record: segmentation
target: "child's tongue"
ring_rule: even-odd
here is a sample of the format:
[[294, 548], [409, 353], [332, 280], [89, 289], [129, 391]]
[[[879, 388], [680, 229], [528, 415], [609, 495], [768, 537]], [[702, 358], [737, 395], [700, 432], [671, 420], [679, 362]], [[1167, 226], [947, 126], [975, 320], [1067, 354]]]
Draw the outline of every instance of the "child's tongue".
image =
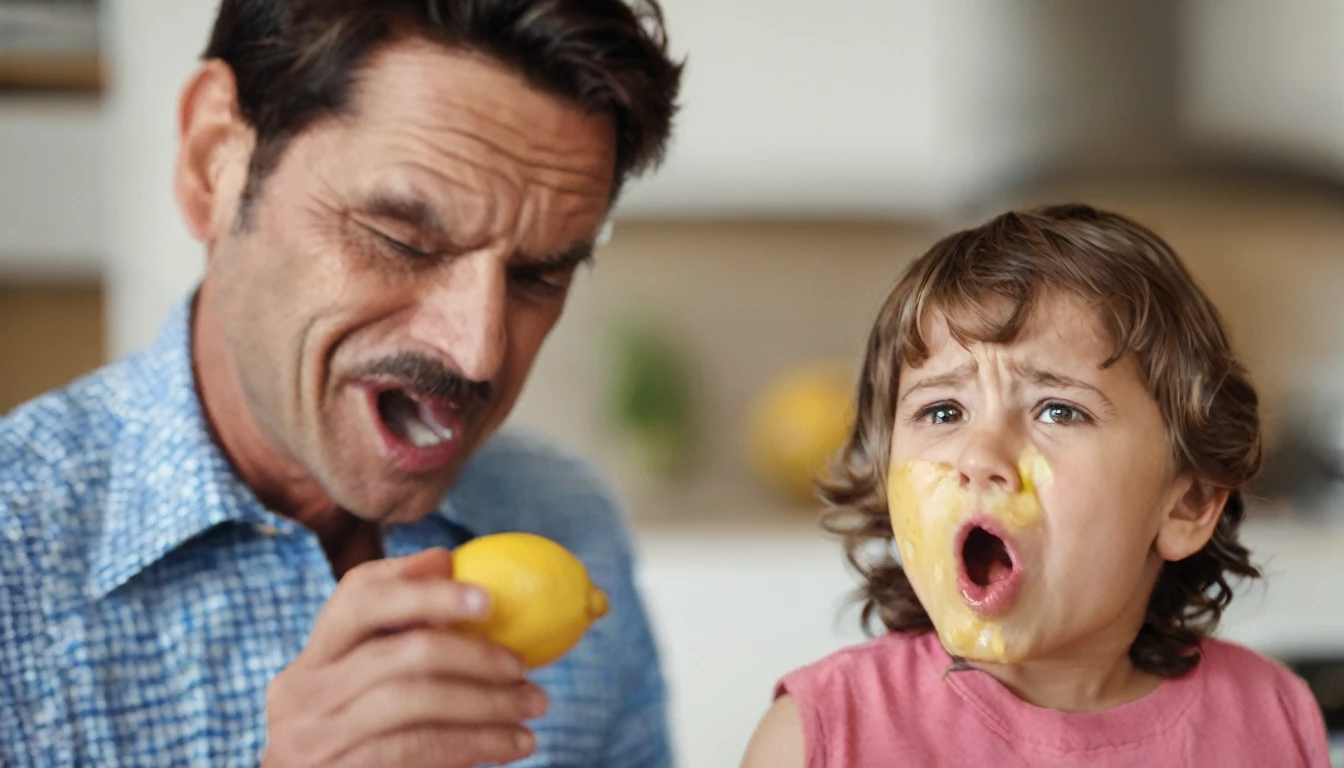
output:
[[1011, 573], [1011, 567], [997, 560], [990, 564], [988, 576], [988, 583], [992, 584], [1007, 576]]
[[980, 528], [976, 528], [967, 536], [963, 551], [963, 556], [968, 577], [977, 585], [983, 587], [991, 585], [1011, 574], [1013, 563], [1001, 539]]

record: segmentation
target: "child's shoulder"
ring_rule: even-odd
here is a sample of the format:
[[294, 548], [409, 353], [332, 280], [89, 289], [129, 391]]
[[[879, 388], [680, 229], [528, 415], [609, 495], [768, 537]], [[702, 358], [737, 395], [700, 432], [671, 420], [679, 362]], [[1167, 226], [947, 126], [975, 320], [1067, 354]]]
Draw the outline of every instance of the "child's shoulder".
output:
[[1306, 708], [1313, 711], [1317, 706], [1308, 684], [1280, 661], [1239, 643], [1213, 638], [1202, 640], [1199, 646], [1201, 657], [1198, 669], [1202, 669], [1205, 687], [1224, 694], [1249, 693], [1259, 696], [1270, 690], [1277, 692], [1280, 703], [1290, 709]]
[[812, 699], [834, 696], [852, 697], [865, 694], [879, 696], [888, 692], [881, 690], [895, 680], [907, 692], [926, 678], [936, 682], [952, 661], [933, 631], [923, 632], [895, 632], [879, 636], [862, 643], [842, 648], [785, 675], [777, 685], [776, 694], [804, 695]]
[[790, 695], [798, 711], [808, 758], [807, 765], [881, 765], [892, 754], [929, 755], [946, 726], [939, 718], [946, 713], [949, 687], [940, 685], [943, 672], [953, 662], [932, 631], [921, 633], [890, 633], [860, 644], [837, 650], [784, 676], [776, 685], [775, 696]]
[[1224, 733], [1239, 735], [1251, 753], [1258, 749], [1284, 756], [1296, 755], [1296, 763], [1283, 758], [1282, 765], [1294, 764], [1316, 766], [1325, 764], [1327, 735], [1322, 711], [1307, 683], [1281, 662], [1243, 645], [1218, 639], [1206, 639], [1200, 643], [1201, 660], [1194, 673], [1200, 693], [1200, 716], [1209, 721], [1219, 723]]

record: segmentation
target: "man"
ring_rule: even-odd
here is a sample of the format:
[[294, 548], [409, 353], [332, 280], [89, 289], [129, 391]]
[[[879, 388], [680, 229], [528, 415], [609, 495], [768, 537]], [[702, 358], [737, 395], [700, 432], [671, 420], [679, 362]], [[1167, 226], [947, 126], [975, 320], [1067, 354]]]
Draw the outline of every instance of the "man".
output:
[[[560, 316], [573, 272], [586, 261], [623, 180], [658, 163], [670, 129], [682, 69], [667, 58], [659, 8], [652, 1], [634, 10], [621, 0], [223, 0], [203, 64], [181, 92], [175, 193], [186, 224], [208, 253], [205, 277], [169, 316], [158, 340], [133, 356], [14, 410], [0, 425], [0, 712], [0, 765], [390, 766], [661, 766], [670, 763], [658, 656], [631, 574], [631, 554], [616, 507], [586, 466], [531, 437], [496, 432], [517, 397], [541, 343]], [[450, 550], [471, 536], [523, 529], [553, 538], [577, 553], [612, 600], [611, 611], [562, 661], [526, 676], [517, 655], [452, 629], [487, 609], [487, 597], [453, 580]]]

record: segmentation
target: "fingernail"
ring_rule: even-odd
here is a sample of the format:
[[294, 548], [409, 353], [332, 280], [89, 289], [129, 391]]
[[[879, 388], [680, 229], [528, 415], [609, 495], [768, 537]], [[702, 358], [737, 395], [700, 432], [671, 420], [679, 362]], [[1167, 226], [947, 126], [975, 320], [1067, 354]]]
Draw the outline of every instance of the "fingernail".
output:
[[477, 587], [472, 586], [468, 586], [465, 591], [464, 598], [464, 605], [467, 612], [478, 617], [484, 617], [488, 611], [489, 605], [489, 596], [485, 591]]
[[532, 733], [524, 730], [516, 733], [515, 738], [515, 744], [517, 749], [520, 754], [530, 754], [534, 748], [535, 744], [535, 739]]

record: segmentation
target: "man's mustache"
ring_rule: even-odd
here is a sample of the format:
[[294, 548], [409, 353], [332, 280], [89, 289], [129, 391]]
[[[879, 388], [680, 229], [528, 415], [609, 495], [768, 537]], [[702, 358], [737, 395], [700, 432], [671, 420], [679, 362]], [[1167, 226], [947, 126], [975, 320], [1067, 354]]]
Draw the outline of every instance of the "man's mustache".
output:
[[359, 372], [360, 377], [394, 378], [405, 390], [428, 397], [476, 400], [482, 403], [489, 402], [493, 395], [493, 385], [487, 381], [476, 381], [457, 375], [429, 356], [412, 352], [405, 352], [376, 360], [362, 367]]

